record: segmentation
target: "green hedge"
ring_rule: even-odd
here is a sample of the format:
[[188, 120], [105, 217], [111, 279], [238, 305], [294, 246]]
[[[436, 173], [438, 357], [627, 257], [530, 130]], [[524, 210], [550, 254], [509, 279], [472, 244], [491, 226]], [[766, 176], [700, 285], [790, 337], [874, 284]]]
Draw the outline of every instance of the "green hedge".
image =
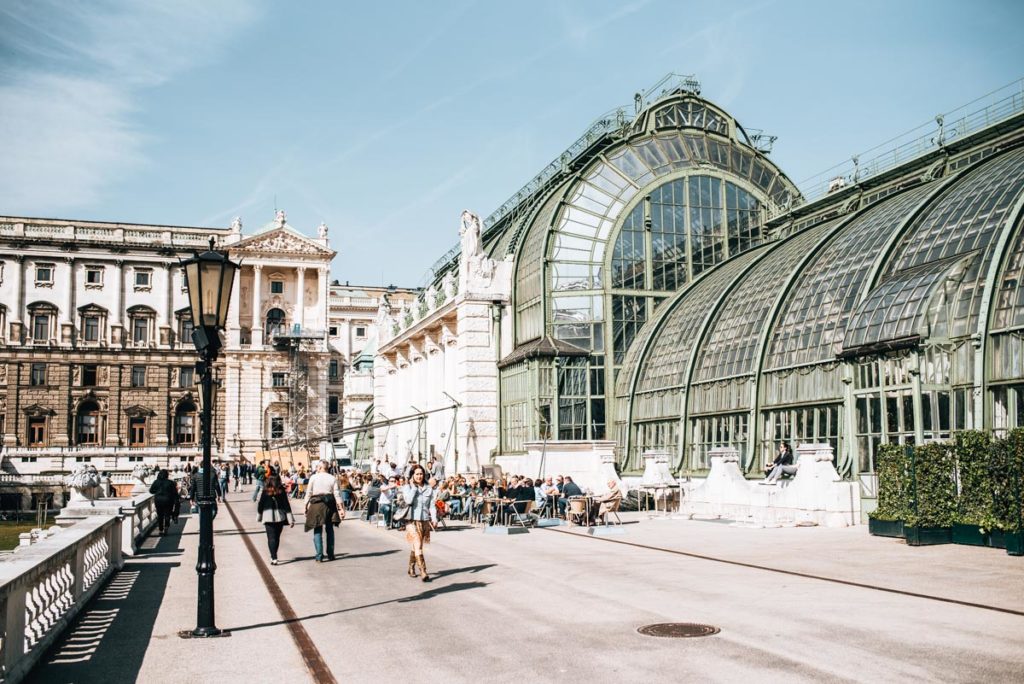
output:
[[957, 512], [957, 491], [955, 477], [955, 457], [952, 445], [948, 443], [930, 443], [913, 448], [910, 468], [911, 474], [909, 508], [911, 514], [904, 520], [907, 526], [939, 527], [951, 527]]
[[993, 527], [1007, 531], [1016, 532], [1024, 530], [1022, 522], [1022, 487], [1024, 487], [1024, 429], [1018, 428], [1010, 432], [1006, 439], [996, 441], [989, 460], [989, 477], [992, 489], [992, 508], [991, 515]]
[[999, 529], [1012, 532], [1024, 530], [1024, 510], [1021, 502], [1024, 491], [1024, 428], [1011, 431], [1006, 438], [993, 440], [988, 433], [977, 431], [957, 432], [952, 443], [932, 443], [915, 447], [907, 454], [907, 447], [891, 444], [882, 446], [877, 457], [878, 490], [878, 506], [869, 516], [878, 520], [902, 520], [907, 526], [948, 527], [955, 523], [978, 526], [984, 532]]
[[877, 458], [878, 488], [878, 504], [876, 509], [869, 514], [871, 518], [889, 521], [906, 520], [910, 513], [909, 507], [909, 460], [906, 456], [904, 447], [896, 444], [883, 444], [880, 449]]
[[975, 525], [985, 530], [991, 530], [995, 522], [993, 515], [993, 489], [990, 477], [990, 465], [994, 444], [989, 433], [974, 430], [959, 432], [954, 435], [954, 448], [960, 488], [956, 516], [954, 522], [967, 525]]

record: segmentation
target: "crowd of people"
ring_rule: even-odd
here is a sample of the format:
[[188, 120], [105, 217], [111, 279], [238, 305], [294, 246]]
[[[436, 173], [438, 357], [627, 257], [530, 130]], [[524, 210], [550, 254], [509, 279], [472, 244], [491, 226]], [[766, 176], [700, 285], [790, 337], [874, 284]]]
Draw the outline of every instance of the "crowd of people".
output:
[[[465, 519], [492, 524], [526, 523], [544, 517], [561, 517], [589, 525], [617, 508], [623, 496], [615, 480], [608, 481], [608, 491], [599, 497], [592, 496], [566, 475], [537, 479], [513, 475], [490, 479], [474, 475], [446, 476], [442, 461], [433, 458], [422, 464], [414, 459], [401, 467], [386, 459], [373, 462], [369, 472], [341, 469], [327, 461], [315, 461], [308, 472], [304, 466], [283, 467], [265, 460], [257, 464], [240, 462], [215, 465], [211, 480], [214, 517], [229, 491], [243, 491], [245, 485], [254, 484], [252, 499], [257, 505], [257, 517], [265, 528], [271, 565], [277, 565], [281, 537], [285, 526], [294, 527], [293, 499], [302, 500], [306, 532], [312, 532], [315, 563], [335, 560], [335, 527], [351, 512], [359, 510], [364, 520], [377, 520], [388, 529], [404, 530], [409, 547], [408, 575], [429, 581], [424, 549], [436, 527], [447, 519]], [[178, 518], [183, 500], [188, 500], [192, 513], [198, 512], [203, 476], [200, 462], [173, 473], [162, 469], [151, 487], [157, 512], [159, 535], [164, 535]], [[587, 506], [570, 510], [570, 502], [578, 498], [587, 500]]]

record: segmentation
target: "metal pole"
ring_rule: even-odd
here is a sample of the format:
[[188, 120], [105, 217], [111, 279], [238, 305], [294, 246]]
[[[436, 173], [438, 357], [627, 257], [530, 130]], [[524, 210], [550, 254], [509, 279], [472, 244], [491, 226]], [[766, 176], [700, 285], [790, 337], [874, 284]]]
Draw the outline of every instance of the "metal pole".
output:
[[213, 538], [213, 508], [215, 503], [212, 488], [212, 464], [211, 460], [213, 385], [213, 362], [216, 357], [216, 351], [203, 353], [203, 359], [197, 367], [203, 380], [201, 389], [203, 402], [201, 419], [202, 439], [202, 473], [197, 494], [200, 527], [198, 556], [196, 568], [198, 581], [197, 627], [188, 636], [200, 638], [221, 636], [226, 634], [216, 627], [214, 612], [214, 579], [216, 568]]

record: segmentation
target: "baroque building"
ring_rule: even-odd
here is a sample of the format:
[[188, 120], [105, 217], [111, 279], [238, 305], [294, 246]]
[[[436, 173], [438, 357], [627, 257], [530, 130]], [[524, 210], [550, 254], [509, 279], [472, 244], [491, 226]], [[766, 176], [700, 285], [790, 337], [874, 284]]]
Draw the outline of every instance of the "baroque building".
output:
[[210, 243], [242, 263], [233, 290], [226, 349], [219, 361], [214, 443], [217, 457], [252, 457], [277, 441], [295, 440], [324, 429], [326, 410], [327, 359], [326, 324], [328, 266], [335, 253], [328, 246], [326, 225], [313, 240], [288, 227], [283, 211], [253, 236], [242, 236], [240, 219], [225, 229], [0, 217], [0, 427], [5, 471], [25, 474], [63, 472], [86, 461], [103, 470], [130, 470], [137, 462], [170, 467], [191, 460], [199, 454], [198, 394], [186, 288], [179, 262]]
[[[379, 307], [408, 305], [418, 296], [418, 290], [393, 286], [361, 286], [333, 281], [329, 288], [328, 339], [331, 350], [329, 373], [328, 419], [333, 433], [371, 421], [373, 416], [373, 361], [377, 351], [378, 337], [376, 319]], [[369, 446], [362, 441], [366, 436], [355, 435], [338, 441], [354, 452], [364, 450]]]

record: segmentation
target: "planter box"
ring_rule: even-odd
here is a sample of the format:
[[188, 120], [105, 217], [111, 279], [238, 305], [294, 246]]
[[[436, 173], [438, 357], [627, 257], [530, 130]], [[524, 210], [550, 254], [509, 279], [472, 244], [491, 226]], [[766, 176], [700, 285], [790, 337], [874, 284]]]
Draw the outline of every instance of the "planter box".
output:
[[1005, 542], [1005, 547], [1008, 555], [1017, 556], [1024, 556], [1024, 531], [1019, 531], [1015, 532], [1004, 532]]
[[971, 525], [954, 523], [952, 529], [952, 539], [953, 543], [957, 544], [981, 546], [1000, 549], [1006, 548], [1006, 534], [1003, 530], [997, 529], [988, 532], [982, 533], [977, 525]]
[[952, 527], [952, 542], [956, 544], [980, 546], [990, 546], [989, 535], [981, 533], [979, 526], [967, 524], [954, 523]]
[[904, 538], [904, 525], [902, 520], [898, 520], [894, 521], [869, 518], [869, 533], [876, 536], [899, 538]]
[[931, 545], [952, 543], [952, 527], [903, 526], [908, 545], [915, 546]]

